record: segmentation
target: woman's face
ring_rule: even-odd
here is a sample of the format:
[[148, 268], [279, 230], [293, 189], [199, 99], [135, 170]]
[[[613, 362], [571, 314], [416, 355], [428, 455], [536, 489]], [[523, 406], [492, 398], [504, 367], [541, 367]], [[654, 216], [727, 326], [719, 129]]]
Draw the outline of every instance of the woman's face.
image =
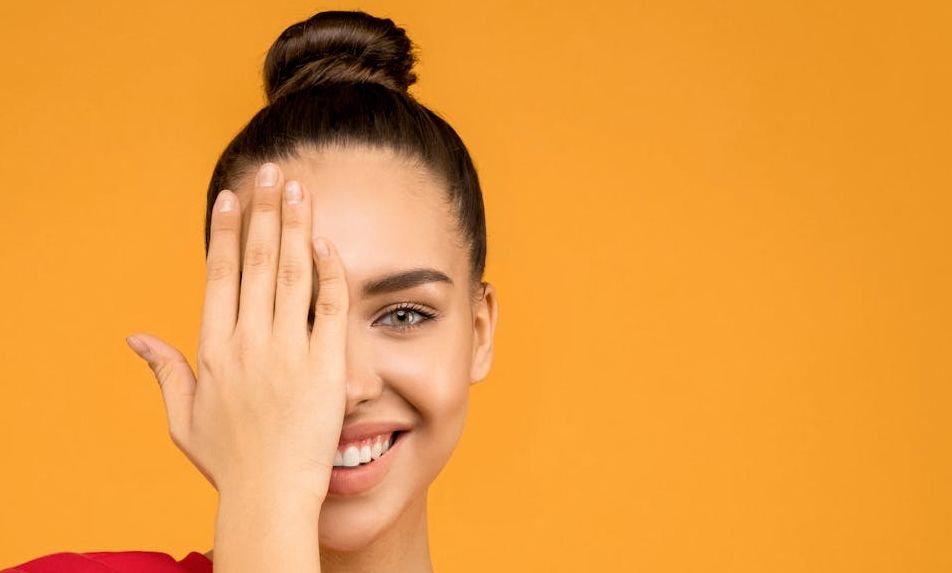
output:
[[[331, 238], [345, 266], [350, 298], [346, 352], [347, 400], [344, 427], [363, 421], [392, 421], [406, 423], [410, 429], [402, 437], [384, 479], [370, 489], [356, 494], [326, 496], [318, 522], [321, 546], [345, 552], [364, 547], [384, 533], [416, 521], [425, 508], [426, 490], [450, 457], [464, 427], [470, 386], [488, 374], [497, 310], [494, 288], [488, 284], [484, 296], [474, 303], [470, 293], [469, 258], [440, 182], [390, 151], [363, 147], [341, 149], [305, 150], [294, 160], [277, 162], [287, 180], [299, 180], [313, 195], [313, 234]], [[423, 267], [445, 274], [449, 281], [436, 280], [366, 295], [363, 287], [390, 275]], [[243, 245], [248, 232], [253, 174], [249, 174], [236, 189], [243, 212]], [[400, 303], [413, 303], [421, 310], [393, 311]]]

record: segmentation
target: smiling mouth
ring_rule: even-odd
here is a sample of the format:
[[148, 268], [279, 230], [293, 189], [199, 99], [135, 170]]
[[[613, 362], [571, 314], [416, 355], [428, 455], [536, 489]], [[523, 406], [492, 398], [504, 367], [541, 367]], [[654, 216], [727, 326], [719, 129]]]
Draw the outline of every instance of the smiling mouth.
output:
[[334, 471], [346, 471], [358, 469], [371, 464], [386, 455], [401, 436], [406, 433], [406, 430], [394, 430], [390, 435], [390, 439], [385, 442], [381, 441], [374, 443], [365, 443], [358, 447], [355, 445], [348, 446], [344, 451], [338, 450], [337, 455], [334, 459]]

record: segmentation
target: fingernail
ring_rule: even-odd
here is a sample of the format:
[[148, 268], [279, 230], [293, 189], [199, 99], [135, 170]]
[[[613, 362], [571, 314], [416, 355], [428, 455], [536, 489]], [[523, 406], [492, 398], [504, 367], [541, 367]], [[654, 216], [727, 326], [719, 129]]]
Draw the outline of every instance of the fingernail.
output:
[[234, 206], [234, 201], [233, 197], [229, 194], [222, 191], [218, 200], [218, 212], [229, 212], [233, 210]]
[[316, 251], [317, 251], [319, 258], [324, 259], [328, 258], [330, 255], [330, 251], [328, 246], [326, 242], [323, 238], [316, 238], [314, 242]]
[[288, 181], [285, 186], [285, 198], [288, 204], [294, 205], [301, 202], [302, 192], [299, 183], [295, 181]]
[[256, 183], [259, 187], [273, 187], [277, 182], [278, 175], [276, 166], [272, 163], [265, 163], [258, 171]]
[[147, 345], [135, 336], [127, 336], [126, 339], [127, 344], [142, 358], [147, 358], [150, 351]]

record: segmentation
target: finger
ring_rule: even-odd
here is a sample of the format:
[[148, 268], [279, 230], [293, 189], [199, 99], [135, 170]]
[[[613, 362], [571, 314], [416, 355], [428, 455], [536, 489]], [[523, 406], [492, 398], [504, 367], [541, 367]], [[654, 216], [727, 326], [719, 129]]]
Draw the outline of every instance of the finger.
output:
[[310, 193], [303, 185], [296, 181], [288, 181], [284, 187], [284, 195], [282, 203], [282, 229], [277, 278], [274, 312], [273, 335], [282, 337], [286, 341], [300, 341], [303, 345], [307, 345], [307, 319], [309, 306], [312, 296], [312, 282], [313, 262], [311, 240], [311, 230], [312, 222]]
[[258, 171], [255, 182], [254, 195], [249, 206], [250, 218], [248, 233], [244, 248], [237, 325], [236, 329], [253, 336], [270, 335], [273, 321], [275, 286], [280, 236], [281, 196], [282, 173], [275, 163], [265, 163]]
[[206, 285], [200, 333], [200, 344], [214, 344], [231, 337], [235, 327], [238, 303], [241, 212], [237, 195], [229, 190], [222, 190], [218, 195], [213, 208], [210, 232], [209, 248], [206, 263]]
[[179, 351], [159, 338], [145, 333], [137, 333], [126, 338], [128, 344], [140, 357], [146, 361], [157, 379], [166, 408], [170, 434], [177, 444], [184, 442], [190, 428], [196, 382], [196, 378], [185, 356]]
[[[310, 336], [310, 356], [317, 364], [317, 369], [332, 379], [344, 379], [347, 315], [349, 300], [345, 272], [337, 250], [331, 242], [322, 236], [313, 240], [313, 253], [318, 276], [318, 292], [314, 307], [314, 326]], [[322, 254], [322, 247], [326, 247], [326, 255]]]

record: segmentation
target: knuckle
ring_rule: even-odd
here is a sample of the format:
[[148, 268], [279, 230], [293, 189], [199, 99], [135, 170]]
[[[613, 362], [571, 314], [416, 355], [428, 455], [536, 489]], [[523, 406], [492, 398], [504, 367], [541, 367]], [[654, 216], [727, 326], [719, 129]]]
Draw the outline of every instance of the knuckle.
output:
[[274, 248], [265, 243], [256, 242], [248, 245], [245, 255], [245, 268], [255, 270], [268, 269], [273, 262], [276, 254]]
[[277, 277], [277, 281], [279, 285], [289, 287], [299, 285], [307, 275], [302, 268], [302, 265], [297, 261], [289, 261], [281, 264], [278, 270]]
[[341, 275], [334, 273], [330, 273], [319, 276], [319, 283], [317, 300], [315, 302], [315, 313], [321, 315], [334, 315], [346, 312], [349, 304], [346, 288]]
[[282, 215], [282, 223], [284, 228], [287, 229], [294, 230], [304, 228], [306, 224], [306, 219], [299, 211], [290, 211]]
[[315, 305], [315, 312], [317, 315], [332, 316], [342, 313], [343, 309], [343, 304], [339, 301], [335, 299], [325, 299], [323, 300], [319, 299]]
[[221, 256], [211, 256], [206, 263], [206, 275], [208, 281], [219, 281], [233, 276], [237, 271], [237, 266], [233, 260], [229, 257]]
[[252, 217], [256, 214], [266, 214], [278, 211], [279, 205], [275, 198], [269, 194], [258, 193], [254, 199], [251, 207]]
[[240, 227], [241, 223], [239, 219], [235, 218], [219, 218], [214, 221], [210, 231], [211, 237], [221, 239], [229, 238], [236, 234], [240, 231]]
[[171, 373], [172, 369], [172, 363], [167, 361], [165, 362], [158, 363], [153, 366], [153, 371], [160, 385], [164, 385], [166, 381]]
[[343, 284], [343, 275], [336, 269], [321, 269], [318, 275], [319, 284], [321, 288], [327, 287], [329, 289], [333, 289], [342, 288]]

